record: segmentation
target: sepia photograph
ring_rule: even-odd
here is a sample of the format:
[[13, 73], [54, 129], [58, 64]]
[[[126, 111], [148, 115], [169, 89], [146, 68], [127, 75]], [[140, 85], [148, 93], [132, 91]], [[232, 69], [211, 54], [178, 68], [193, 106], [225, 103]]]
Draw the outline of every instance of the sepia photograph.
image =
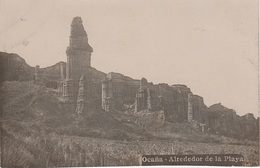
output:
[[0, 127], [1, 167], [66, 167], [169, 166], [259, 166], [259, 51], [259, 0], [105, 0], [0, 0]]

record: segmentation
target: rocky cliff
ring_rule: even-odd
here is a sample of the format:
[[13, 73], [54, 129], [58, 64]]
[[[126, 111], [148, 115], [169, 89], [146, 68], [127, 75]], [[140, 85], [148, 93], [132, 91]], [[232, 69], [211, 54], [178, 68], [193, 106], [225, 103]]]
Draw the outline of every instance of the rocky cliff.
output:
[[19, 55], [11, 53], [0, 52], [0, 82], [7, 81], [21, 80], [24, 81], [33, 80], [34, 68], [28, 65], [23, 58], [22, 59]]
[[[135, 101], [136, 110], [140, 111], [148, 109], [150, 110], [164, 110], [165, 120], [169, 122], [188, 122], [188, 109], [192, 108], [192, 124], [200, 131], [231, 136], [241, 138], [249, 137], [255, 139], [257, 138], [259, 131], [259, 116], [257, 119], [250, 113], [243, 116], [240, 116], [232, 109], [227, 108], [220, 104], [215, 104], [209, 107], [206, 106], [202, 97], [197, 95], [192, 95], [190, 108], [188, 105], [188, 93], [192, 92], [187, 86], [178, 84], [170, 86], [163, 83], [156, 85], [148, 83], [146, 79], [136, 80], [118, 73], [111, 72], [113, 73], [106, 74], [91, 67], [92, 78], [98, 100], [102, 100], [99, 106], [106, 107], [108, 102], [103, 102], [102, 92], [102, 81], [111, 82], [111, 95], [103, 95], [103, 96], [107, 96], [110, 103], [112, 102], [114, 110], [123, 110], [134, 107], [132, 106]], [[60, 62], [52, 66], [41, 68], [39, 66], [33, 67], [29, 66], [23, 58], [16, 54], [0, 52], [1, 81], [28, 81], [32, 80], [39, 84], [44, 85], [47, 87], [57, 89], [59, 81], [66, 78], [66, 62]], [[139, 100], [139, 104], [136, 104], [136, 100]], [[139, 98], [135, 96], [139, 94]]]
[[136, 80], [119, 73], [111, 72], [107, 74], [97, 70], [91, 66], [91, 61], [93, 49], [88, 42], [88, 36], [84, 28], [82, 20], [79, 16], [72, 19], [69, 41], [69, 45], [66, 50], [67, 62], [60, 62], [52, 66], [44, 68], [40, 68], [40, 66], [32, 67], [27, 64], [24, 59], [16, 54], [11, 54], [0, 52], [1, 82], [6, 81], [34, 81], [34, 84], [40, 85], [54, 89], [62, 105], [66, 111], [79, 114], [94, 112], [94, 113], [100, 109], [107, 112], [116, 111], [122, 112], [126, 111], [143, 112], [163, 112], [163, 117], [166, 122], [177, 123], [187, 123], [191, 125], [199, 131], [238, 137], [244, 136], [245, 137], [249, 136], [255, 139], [258, 135], [259, 125], [259, 119], [257, 119], [251, 114], [247, 114], [243, 116], [238, 116], [234, 110], [227, 108], [220, 104], [216, 104], [209, 107], [206, 106], [202, 97], [198, 95], [194, 95], [191, 89], [185, 85], [179, 84], [169, 85], [165, 83], [154, 84], [146, 79]]
[[[42, 68], [38, 65], [34, 67], [28, 65], [24, 59], [18, 55], [13, 53], [0, 52], [0, 80], [1, 82], [6, 81], [25, 81], [36, 80], [40, 83], [41, 83], [48, 86], [46, 87], [53, 87], [57, 88], [57, 82], [58, 81], [63, 79], [61, 78], [66, 78], [66, 62], [59, 62], [54, 65]], [[94, 82], [99, 83], [105, 78], [106, 74], [91, 67], [91, 70], [94, 77]], [[56, 83], [56, 84], [52, 85], [50, 84], [52, 83]], [[100, 87], [101, 89], [101, 84]]]
[[204, 112], [204, 120], [207, 125], [208, 125], [209, 131], [209, 132], [237, 137], [244, 138], [251, 138], [255, 139], [258, 138], [259, 134], [259, 116], [257, 120], [252, 113], [248, 113], [244, 116], [240, 116], [236, 114], [235, 110], [231, 109], [225, 107], [219, 103], [211, 106]]

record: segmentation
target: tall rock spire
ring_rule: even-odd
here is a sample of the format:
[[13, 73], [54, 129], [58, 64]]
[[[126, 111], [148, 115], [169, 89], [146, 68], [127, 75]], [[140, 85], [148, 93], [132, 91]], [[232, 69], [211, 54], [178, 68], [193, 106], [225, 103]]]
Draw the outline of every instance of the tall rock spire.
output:
[[83, 26], [82, 21], [80, 17], [75, 17], [72, 22], [71, 25], [70, 41], [66, 51], [67, 57], [67, 69], [66, 75], [67, 79], [71, 79], [77, 81], [78, 83], [81, 76], [81, 74], [87, 74], [91, 65], [91, 54], [93, 51], [92, 47], [89, 45], [88, 40], [87, 34]]
[[[66, 52], [67, 56], [66, 75], [66, 79], [62, 87], [64, 88], [64, 93], [63, 97], [65, 102], [69, 102], [71, 104], [70, 107], [75, 110], [75, 109], [77, 102], [79, 91], [79, 83], [81, 88], [83, 88], [83, 78], [84, 80], [88, 79], [88, 82], [91, 82], [91, 54], [93, 51], [92, 47], [89, 45], [88, 40], [87, 34], [83, 26], [82, 21], [80, 17], [75, 17], [72, 21], [71, 25], [71, 29], [69, 41], [69, 45], [67, 48]], [[82, 94], [80, 98], [79, 104], [82, 103], [81, 100]], [[81, 76], [83, 76], [81, 82], [80, 81]], [[88, 86], [86, 83], [86, 87]], [[82, 92], [81, 89], [80, 92]]]
[[96, 95], [95, 88], [90, 80], [91, 79], [87, 79], [82, 75], [79, 82], [79, 87], [77, 100], [76, 113], [79, 116], [87, 116], [93, 114], [96, 110]]
[[79, 88], [77, 102], [76, 112], [79, 116], [80, 115], [83, 113], [85, 104], [84, 95], [85, 97], [84, 92], [84, 76], [81, 76], [79, 83]]
[[70, 45], [67, 50], [69, 52], [70, 50], [77, 49], [84, 50], [89, 52], [92, 53], [93, 51], [92, 47], [88, 44], [88, 39], [87, 34], [83, 26], [82, 22], [81, 17], [75, 17], [72, 22], [71, 25], [70, 43]]

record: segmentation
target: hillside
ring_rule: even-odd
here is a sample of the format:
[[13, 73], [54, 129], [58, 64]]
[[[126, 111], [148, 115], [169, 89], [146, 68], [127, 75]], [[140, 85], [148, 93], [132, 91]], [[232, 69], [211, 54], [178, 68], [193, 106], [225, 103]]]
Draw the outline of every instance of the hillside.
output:
[[164, 122], [162, 111], [156, 111], [152, 113], [148, 111], [142, 111], [135, 114], [131, 108], [123, 112], [116, 111], [106, 112], [100, 110], [89, 117], [79, 120], [75, 114], [66, 113], [59, 104], [56, 90], [50, 89], [43, 86], [33, 84], [32, 82], [22, 82], [14, 81], [12, 82], [4, 82], [1, 89], [1, 100], [3, 107], [3, 111], [1, 120], [2, 146], [2, 166], [50, 167], [51, 166], [100, 166], [139, 165], [139, 160], [142, 154], [201, 154], [240, 153], [253, 165], [258, 164], [258, 143], [244, 139], [243, 141], [233, 139], [222, 136], [207, 134], [199, 132], [187, 123], [176, 123]]

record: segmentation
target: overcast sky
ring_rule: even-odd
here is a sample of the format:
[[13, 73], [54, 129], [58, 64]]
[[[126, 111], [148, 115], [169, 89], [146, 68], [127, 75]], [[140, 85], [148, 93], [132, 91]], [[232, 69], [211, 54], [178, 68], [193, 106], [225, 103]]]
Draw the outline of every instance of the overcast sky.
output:
[[145, 77], [148, 81], [153, 83], [184, 84], [191, 88], [192, 92], [203, 97], [207, 106], [221, 102], [224, 106], [236, 110], [238, 114], [252, 113], [258, 117], [258, 85], [257, 81], [258, 71], [258, 5], [257, 0], [76, 0], [0, 0], [0, 51], [16, 53], [23, 57], [29, 65], [34, 66], [38, 64], [42, 67], [49, 66], [61, 61], [66, 61], [66, 48], [69, 43], [70, 24], [74, 16], [82, 16], [83, 24], [88, 34], [90, 44], [94, 50], [92, 57], [92, 66], [106, 73], [113, 71], [138, 79]]

